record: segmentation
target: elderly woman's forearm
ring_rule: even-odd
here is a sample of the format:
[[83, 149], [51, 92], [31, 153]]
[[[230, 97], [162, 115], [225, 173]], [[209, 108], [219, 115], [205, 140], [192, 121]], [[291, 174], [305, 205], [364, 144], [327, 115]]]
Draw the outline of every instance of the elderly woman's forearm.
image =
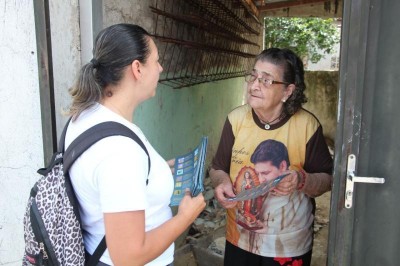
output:
[[331, 190], [332, 186], [332, 175], [330, 175], [326, 173], [307, 173], [305, 182], [304, 187], [300, 190], [302, 191], [306, 194], [311, 197], [316, 197], [321, 195]]
[[213, 187], [215, 188], [217, 186], [223, 183], [230, 182], [231, 182], [231, 180], [228, 173], [227, 173], [222, 170], [216, 170], [212, 168], [211, 168], [209, 172]]

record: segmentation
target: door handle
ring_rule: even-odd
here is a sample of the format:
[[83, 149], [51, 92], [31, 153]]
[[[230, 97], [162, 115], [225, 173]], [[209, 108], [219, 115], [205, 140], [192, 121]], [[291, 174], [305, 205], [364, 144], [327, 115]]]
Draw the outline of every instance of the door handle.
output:
[[352, 208], [353, 200], [354, 183], [369, 183], [382, 184], [385, 182], [385, 178], [375, 177], [360, 177], [355, 175], [356, 157], [353, 153], [348, 156], [347, 169], [346, 187], [345, 198], [345, 207], [349, 209], [350, 208]]

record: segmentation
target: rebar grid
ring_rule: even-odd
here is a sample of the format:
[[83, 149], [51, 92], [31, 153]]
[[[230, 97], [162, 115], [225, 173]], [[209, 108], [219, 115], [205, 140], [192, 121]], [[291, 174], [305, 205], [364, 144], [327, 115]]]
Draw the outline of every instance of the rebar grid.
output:
[[243, 5], [242, 1], [226, 0], [154, 0], [153, 5], [149, 7], [155, 16], [155, 28], [153, 36], [159, 48], [160, 62], [164, 69], [160, 77], [160, 82], [174, 88], [182, 88], [202, 83], [243, 76], [250, 68], [260, 49], [259, 41], [262, 25], [255, 17], [251, 15]]

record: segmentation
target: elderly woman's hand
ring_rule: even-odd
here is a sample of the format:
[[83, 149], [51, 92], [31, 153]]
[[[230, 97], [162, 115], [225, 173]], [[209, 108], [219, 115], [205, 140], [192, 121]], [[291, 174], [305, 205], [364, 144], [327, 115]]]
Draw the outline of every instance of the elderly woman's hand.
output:
[[227, 209], [228, 208], [232, 208], [236, 206], [237, 202], [227, 201], [228, 198], [236, 196], [233, 190], [233, 187], [231, 182], [224, 182], [215, 187], [214, 191], [214, 195], [215, 197], [218, 201], [221, 206]]
[[218, 201], [221, 206], [225, 208], [232, 208], [236, 206], [237, 202], [227, 201], [228, 198], [234, 197], [236, 196], [234, 192], [232, 183], [228, 174], [222, 170], [216, 170], [212, 168], [211, 168], [209, 172], [214, 188], [214, 195], [215, 197]]
[[290, 194], [297, 190], [297, 189], [299, 185], [299, 175], [297, 171], [293, 170], [290, 170], [282, 174], [290, 173], [289, 174], [289, 175], [283, 178], [278, 184], [270, 193], [276, 196], [285, 196]]

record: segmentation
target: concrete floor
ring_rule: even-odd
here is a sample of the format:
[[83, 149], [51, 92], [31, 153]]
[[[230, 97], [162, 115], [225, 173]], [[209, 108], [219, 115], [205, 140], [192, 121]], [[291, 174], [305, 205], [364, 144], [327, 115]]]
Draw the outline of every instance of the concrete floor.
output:
[[312, 259], [311, 266], [325, 266], [327, 258], [327, 247], [329, 226], [330, 200], [331, 194], [330, 192], [316, 198], [316, 215], [315, 220], [319, 230], [315, 234], [314, 238], [313, 255]]

